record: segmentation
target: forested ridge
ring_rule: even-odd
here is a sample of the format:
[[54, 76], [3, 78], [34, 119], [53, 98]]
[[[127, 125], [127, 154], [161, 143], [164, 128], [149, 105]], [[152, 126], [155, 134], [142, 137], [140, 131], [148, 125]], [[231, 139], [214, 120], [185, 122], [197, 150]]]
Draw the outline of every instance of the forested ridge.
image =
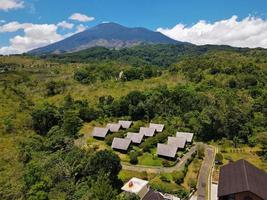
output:
[[0, 84], [1, 96], [0, 101], [1, 109], [0, 132], [2, 140], [0, 146], [3, 150], [0, 154], [0, 199], [94, 199], [98, 200], [119, 199], [135, 199], [136, 197], [126, 197], [119, 194], [122, 183], [117, 176], [121, 169], [120, 159], [114, 152], [110, 151], [91, 148], [87, 149], [81, 149], [75, 145], [75, 140], [80, 137], [79, 131], [85, 122], [92, 122], [104, 123], [122, 118], [147, 123], [152, 120], [164, 123], [168, 127], [167, 132], [146, 140], [140, 147], [145, 151], [149, 151], [150, 147], [164, 141], [177, 130], [195, 132], [196, 140], [205, 142], [231, 140], [236, 144], [247, 144], [251, 146], [259, 145], [262, 150], [258, 153], [264, 163], [267, 159], [267, 49], [242, 49], [223, 46], [165, 45], [145, 45], [127, 49], [113, 50], [98, 47], [75, 53], [58, 55], [48, 55], [40, 57], [32, 57], [28, 55], [0, 57]]

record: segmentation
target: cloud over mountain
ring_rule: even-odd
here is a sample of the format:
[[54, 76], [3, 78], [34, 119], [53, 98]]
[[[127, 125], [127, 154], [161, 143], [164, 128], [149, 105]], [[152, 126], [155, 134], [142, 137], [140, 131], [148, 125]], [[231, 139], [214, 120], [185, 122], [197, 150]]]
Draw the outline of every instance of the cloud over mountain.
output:
[[186, 26], [183, 24], [178, 24], [172, 28], [159, 28], [156, 30], [162, 33], [169, 37], [179, 41], [183, 41], [193, 43], [198, 45], [209, 44], [228, 45], [240, 47], [248, 47], [252, 48], [259, 47], [267, 48], [267, 20], [255, 17], [250, 16], [243, 19], [239, 21], [237, 16], [234, 15], [230, 18], [225, 20], [217, 21], [213, 23], [209, 23], [205, 21], [200, 21], [192, 26], [190, 27]]
[[86, 15], [79, 13], [75, 13], [73, 14], [68, 18], [75, 21], [83, 22], [87, 22], [92, 21], [96, 18], [92, 17], [90, 17]]

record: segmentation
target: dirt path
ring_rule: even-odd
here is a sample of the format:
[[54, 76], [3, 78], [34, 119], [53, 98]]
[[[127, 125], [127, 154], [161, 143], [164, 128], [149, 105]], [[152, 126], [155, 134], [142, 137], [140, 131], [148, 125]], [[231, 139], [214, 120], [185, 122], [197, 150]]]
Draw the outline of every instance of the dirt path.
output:
[[185, 154], [175, 166], [171, 167], [165, 167], [151, 166], [135, 165], [131, 165], [126, 163], [122, 163], [122, 169], [127, 170], [141, 172], [145, 171], [148, 173], [171, 173], [171, 172], [180, 170], [184, 166], [186, 162], [191, 156], [195, 151], [196, 153], [196, 145], [195, 145]]
[[202, 164], [199, 175], [197, 187], [197, 200], [204, 200], [208, 199], [207, 193], [206, 192], [208, 188], [209, 175], [210, 175], [213, 163], [214, 162], [215, 152], [213, 148], [207, 145], [205, 145], [205, 157], [202, 163]]

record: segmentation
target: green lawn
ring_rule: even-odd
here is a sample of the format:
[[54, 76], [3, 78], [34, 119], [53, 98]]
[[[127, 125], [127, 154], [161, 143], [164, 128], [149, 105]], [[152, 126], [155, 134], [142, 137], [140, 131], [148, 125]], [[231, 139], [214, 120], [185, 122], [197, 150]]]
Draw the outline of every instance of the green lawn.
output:
[[154, 155], [150, 153], [148, 153], [147, 152], [142, 155], [143, 156], [138, 157], [138, 164], [141, 165], [156, 166], [162, 166], [162, 161], [161, 159], [156, 156], [158, 155]]

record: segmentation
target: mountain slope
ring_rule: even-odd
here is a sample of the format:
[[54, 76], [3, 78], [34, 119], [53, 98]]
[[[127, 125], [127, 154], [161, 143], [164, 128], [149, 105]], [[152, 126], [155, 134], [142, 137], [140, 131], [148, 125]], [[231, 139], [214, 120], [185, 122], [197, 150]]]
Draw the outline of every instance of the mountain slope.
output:
[[114, 23], [103, 23], [79, 33], [72, 36], [63, 40], [50, 45], [33, 50], [28, 53], [33, 54], [59, 53], [68, 52], [74, 52], [97, 46], [101, 46], [109, 48], [118, 48], [129, 47], [140, 44], [144, 43], [153, 44], [175, 44], [179, 42], [169, 38], [161, 33], [152, 31], [144, 28], [128, 28], [118, 24]]

